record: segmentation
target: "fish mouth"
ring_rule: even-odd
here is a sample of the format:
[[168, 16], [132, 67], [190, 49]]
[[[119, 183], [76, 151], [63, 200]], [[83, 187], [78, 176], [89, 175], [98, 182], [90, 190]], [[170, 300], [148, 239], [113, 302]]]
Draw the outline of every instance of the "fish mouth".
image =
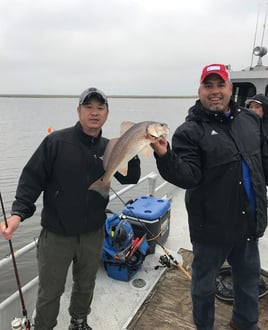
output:
[[155, 139], [156, 139], [161, 136], [152, 135], [154, 134], [149, 134], [149, 136]]
[[155, 140], [156, 140], [161, 137], [165, 137], [169, 134], [167, 133], [163, 133], [159, 135], [148, 134], [149, 137]]
[[148, 126], [147, 131], [148, 136], [153, 139], [158, 139], [160, 137], [165, 137], [167, 136], [169, 132], [169, 128], [168, 128], [167, 124], [163, 123], [156, 123], [158, 124], [153, 124]]

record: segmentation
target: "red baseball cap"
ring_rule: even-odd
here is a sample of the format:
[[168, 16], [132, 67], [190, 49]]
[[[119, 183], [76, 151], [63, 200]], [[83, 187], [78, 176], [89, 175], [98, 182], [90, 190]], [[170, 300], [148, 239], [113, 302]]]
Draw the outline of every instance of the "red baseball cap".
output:
[[200, 80], [200, 83], [203, 83], [206, 78], [210, 75], [212, 74], [216, 74], [218, 75], [225, 81], [229, 80], [229, 73], [227, 70], [225, 65], [223, 64], [211, 64], [209, 65], [208, 65], [203, 68]]

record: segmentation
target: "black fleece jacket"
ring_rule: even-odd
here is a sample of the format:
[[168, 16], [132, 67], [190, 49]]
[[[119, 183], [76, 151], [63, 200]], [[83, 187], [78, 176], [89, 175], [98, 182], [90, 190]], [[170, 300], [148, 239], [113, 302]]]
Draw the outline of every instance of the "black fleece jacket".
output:
[[[24, 168], [20, 177], [16, 193], [16, 198], [12, 206], [12, 210], [11, 214], [16, 214], [21, 216], [23, 220], [32, 216], [36, 209], [35, 203], [40, 194], [43, 192], [43, 207], [41, 215], [41, 225], [48, 230], [60, 234], [68, 236], [94, 231], [101, 227], [104, 223], [106, 218], [105, 209], [108, 202], [96, 192], [87, 189], [90, 185], [104, 174], [102, 159], [105, 148], [109, 140], [100, 135], [96, 138], [87, 135], [83, 133], [80, 123], [78, 122], [75, 126], [54, 132], [47, 136], [42, 142], [30, 159]], [[129, 161], [128, 173], [125, 177], [118, 173], [114, 176], [122, 183], [137, 183], [140, 177], [140, 161], [138, 156]]]
[[[214, 112], [206, 110], [198, 100], [190, 110], [185, 122], [175, 131], [172, 140], [172, 149], [168, 150], [167, 154], [160, 158], [156, 156], [158, 169], [164, 179], [175, 185], [187, 189], [185, 199], [188, 216], [191, 240], [196, 242], [210, 244], [225, 244], [234, 243], [252, 237], [256, 238], [262, 236], [267, 225], [267, 215], [266, 186], [268, 175], [268, 155], [267, 144], [263, 137], [260, 127], [260, 120], [255, 114], [247, 109], [239, 108], [234, 102], [230, 102], [231, 115], [227, 117], [221, 112]], [[254, 218], [250, 203], [244, 188], [242, 172], [242, 158], [249, 167], [251, 180], [256, 199], [256, 219]]]

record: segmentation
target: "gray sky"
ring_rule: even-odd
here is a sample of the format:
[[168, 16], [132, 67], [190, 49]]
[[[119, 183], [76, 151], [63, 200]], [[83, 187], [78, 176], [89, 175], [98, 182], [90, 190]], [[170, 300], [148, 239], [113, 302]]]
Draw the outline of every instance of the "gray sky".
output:
[[[196, 95], [201, 70], [204, 65], [212, 63], [231, 64], [234, 71], [250, 66], [258, 13], [259, 11], [259, 27], [257, 37], [257, 44], [261, 43], [267, 5], [265, 1], [251, 0], [0, 0], [0, 53], [1, 93], [78, 94], [87, 87], [94, 86], [103, 90], [106, 94], [171, 95]], [[268, 47], [265, 35], [263, 45]], [[267, 65], [268, 58], [263, 60], [263, 64]]]

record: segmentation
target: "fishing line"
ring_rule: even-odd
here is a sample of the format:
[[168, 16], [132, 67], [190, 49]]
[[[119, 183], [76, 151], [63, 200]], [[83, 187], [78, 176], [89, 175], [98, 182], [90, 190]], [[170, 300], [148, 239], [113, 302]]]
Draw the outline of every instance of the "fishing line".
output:
[[[21, 285], [18, 272], [17, 266], [15, 258], [14, 251], [11, 239], [9, 239], [10, 253], [12, 258], [13, 266], [19, 294], [20, 299], [22, 307], [22, 313], [25, 318], [25, 324], [26, 330], [29, 330], [30, 328], [30, 322], [28, 319], [27, 314], [27, 310], [26, 310], [23, 296], [22, 292]], [[6, 228], [8, 228], [8, 224], [6, 214], [4, 205], [1, 192], [0, 193], [0, 199], [2, 211]]]
[[[156, 235], [155, 239], [156, 243], [162, 248], [165, 253], [169, 258], [177, 267], [180, 271], [181, 270], [188, 279], [191, 280], [191, 276], [177, 260], [172, 256], [170, 252], [160, 241]], [[149, 235], [153, 237], [155, 236], [149, 228], [136, 216], [132, 209], [128, 207], [128, 206], [121, 197], [117, 193], [111, 186], [110, 188], [113, 192], [115, 194], [125, 207], [127, 207], [130, 212], [137, 220], [140, 225], [144, 228]]]

